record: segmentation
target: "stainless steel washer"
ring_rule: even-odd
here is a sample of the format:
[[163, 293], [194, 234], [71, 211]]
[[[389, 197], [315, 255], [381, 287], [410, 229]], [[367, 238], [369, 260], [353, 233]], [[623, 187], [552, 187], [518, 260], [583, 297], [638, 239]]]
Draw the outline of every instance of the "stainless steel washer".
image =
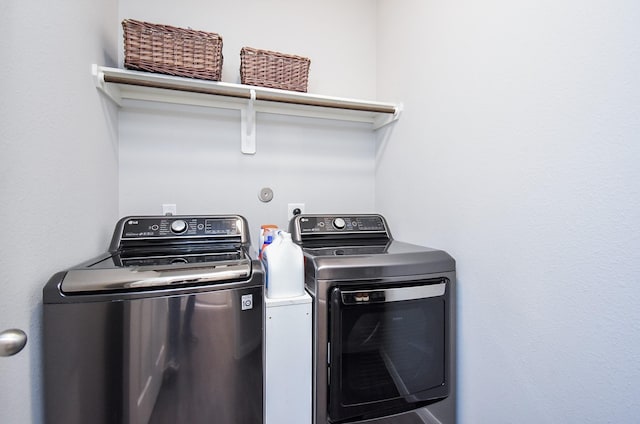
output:
[[261, 264], [249, 257], [250, 239], [246, 220], [241, 215], [223, 216], [144, 216], [123, 218], [116, 226], [109, 251], [74, 268], [55, 274], [43, 289], [45, 419], [49, 424], [122, 423], [190, 423], [263, 424], [263, 270]]
[[456, 423], [455, 327], [455, 260], [444, 251], [395, 241], [384, 218], [378, 214], [361, 215], [300, 215], [292, 219], [290, 227], [294, 240], [302, 246], [305, 257], [305, 285], [313, 298], [314, 316], [314, 424], [339, 423], [399, 424]]

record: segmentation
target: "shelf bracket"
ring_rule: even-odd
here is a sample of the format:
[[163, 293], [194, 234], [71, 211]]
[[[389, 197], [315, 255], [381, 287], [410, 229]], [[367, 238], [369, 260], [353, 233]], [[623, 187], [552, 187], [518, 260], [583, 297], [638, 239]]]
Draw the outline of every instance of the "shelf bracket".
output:
[[98, 65], [94, 64], [92, 66], [92, 74], [94, 81], [95, 86], [100, 90], [110, 99], [118, 106], [122, 106], [122, 99], [117, 89], [114, 90], [104, 79], [104, 71], [102, 71]]
[[375, 119], [372, 124], [372, 129], [377, 130], [390, 124], [398, 120], [403, 109], [403, 104], [401, 103], [396, 105], [395, 110], [393, 114], [389, 116], [382, 116]]
[[241, 152], [244, 154], [256, 154], [256, 113], [255, 109], [256, 91], [252, 88], [250, 91], [250, 98], [247, 103], [246, 107], [241, 108]]

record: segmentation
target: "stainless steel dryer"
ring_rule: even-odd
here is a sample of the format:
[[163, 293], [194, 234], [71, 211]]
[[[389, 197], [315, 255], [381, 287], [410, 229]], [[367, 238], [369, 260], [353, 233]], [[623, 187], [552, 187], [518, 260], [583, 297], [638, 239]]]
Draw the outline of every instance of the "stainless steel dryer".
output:
[[263, 270], [261, 264], [250, 257], [249, 229], [243, 216], [145, 216], [124, 218], [117, 223], [109, 252], [71, 269], [55, 274], [43, 289], [45, 419], [50, 424], [179, 423], [263, 424]]
[[313, 298], [314, 316], [314, 424], [341, 423], [396, 424], [456, 423], [455, 260], [445, 251], [395, 241], [382, 215], [364, 215], [299, 215], [291, 220], [290, 229], [294, 240], [302, 246], [305, 258], [305, 285]]

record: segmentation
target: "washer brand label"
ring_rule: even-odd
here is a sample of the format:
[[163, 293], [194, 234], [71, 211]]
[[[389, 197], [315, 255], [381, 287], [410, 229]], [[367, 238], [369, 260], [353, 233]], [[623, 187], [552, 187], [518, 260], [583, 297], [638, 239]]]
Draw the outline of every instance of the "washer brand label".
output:
[[244, 310], [248, 310], [253, 309], [253, 297], [252, 293], [247, 295], [242, 295], [241, 298], [241, 309]]

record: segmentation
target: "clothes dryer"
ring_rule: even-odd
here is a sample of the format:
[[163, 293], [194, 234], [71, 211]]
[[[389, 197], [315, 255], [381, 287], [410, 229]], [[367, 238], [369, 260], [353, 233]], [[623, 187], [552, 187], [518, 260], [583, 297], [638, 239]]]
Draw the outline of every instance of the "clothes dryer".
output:
[[456, 417], [456, 337], [455, 260], [444, 251], [394, 240], [384, 217], [376, 214], [354, 215], [298, 215], [291, 220], [290, 228], [294, 241], [302, 246], [305, 259], [305, 285], [313, 300], [314, 379], [314, 424], [356, 423], [391, 424], [455, 423]]

